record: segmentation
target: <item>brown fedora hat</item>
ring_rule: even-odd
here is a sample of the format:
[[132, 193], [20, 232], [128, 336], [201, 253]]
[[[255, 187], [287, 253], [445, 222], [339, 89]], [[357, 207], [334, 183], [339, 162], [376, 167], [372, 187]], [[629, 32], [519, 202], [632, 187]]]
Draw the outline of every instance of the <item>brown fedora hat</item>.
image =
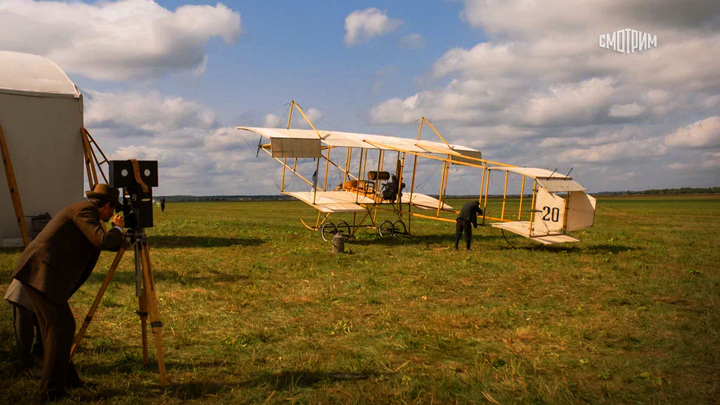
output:
[[118, 189], [111, 187], [107, 184], [99, 183], [94, 188], [94, 190], [90, 191], [86, 191], [86, 196], [89, 198], [95, 198], [99, 199], [113, 203], [113, 204], [116, 209], [123, 205], [119, 202], [119, 196], [120, 194]]

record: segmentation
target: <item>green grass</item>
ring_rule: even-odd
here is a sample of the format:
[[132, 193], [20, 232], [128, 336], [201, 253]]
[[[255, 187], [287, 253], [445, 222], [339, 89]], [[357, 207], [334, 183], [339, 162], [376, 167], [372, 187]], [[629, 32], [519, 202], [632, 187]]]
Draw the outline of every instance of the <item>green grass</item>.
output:
[[[582, 243], [547, 247], [511, 249], [497, 229], [477, 228], [472, 252], [452, 250], [454, 224], [413, 219], [413, 237], [380, 238], [367, 229], [345, 244], [352, 254], [332, 255], [330, 244], [302, 226], [297, 216], [314, 223], [316, 214], [299, 202], [227, 203], [169, 203], [165, 213], [155, 212], [155, 228], [148, 230], [164, 333], [162, 340], [171, 386], [160, 390], [152, 340], [150, 365], [143, 367], [139, 321], [135, 311], [133, 256], [127, 253], [91, 324], [75, 361], [83, 377], [98, 384], [95, 388], [73, 390], [71, 400], [104, 403], [375, 403], [715, 403], [720, 402], [720, 250], [720, 198], [716, 197], [600, 198], [594, 227], [575, 234]], [[0, 403], [22, 403], [32, 399], [37, 384], [17, 371], [9, 305], [0, 305]], [[104, 252], [94, 273], [70, 302], [80, 326], [115, 254]], [[0, 288], [6, 288], [20, 250], [0, 249]]]

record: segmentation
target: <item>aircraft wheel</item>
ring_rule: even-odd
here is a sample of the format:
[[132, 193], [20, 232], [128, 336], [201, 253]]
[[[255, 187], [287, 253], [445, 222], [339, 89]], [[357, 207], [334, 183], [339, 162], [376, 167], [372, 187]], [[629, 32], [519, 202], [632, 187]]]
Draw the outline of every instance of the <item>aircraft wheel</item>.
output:
[[392, 222], [388, 220], [384, 220], [381, 224], [378, 229], [380, 236], [392, 236], [394, 231], [394, 226]]
[[345, 236], [351, 236], [351, 232], [350, 227], [348, 223], [344, 221], [342, 221], [336, 224], [336, 231], [341, 234]]
[[337, 229], [335, 225], [331, 222], [327, 222], [321, 226], [320, 231], [322, 237], [324, 241], [331, 241], [333, 237], [337, 232]]
[[406, 233], [406, 227], [403, 221], [399, 220], [398, 220], [394, 222], [393, 227], [393, 235], [405, 235]]

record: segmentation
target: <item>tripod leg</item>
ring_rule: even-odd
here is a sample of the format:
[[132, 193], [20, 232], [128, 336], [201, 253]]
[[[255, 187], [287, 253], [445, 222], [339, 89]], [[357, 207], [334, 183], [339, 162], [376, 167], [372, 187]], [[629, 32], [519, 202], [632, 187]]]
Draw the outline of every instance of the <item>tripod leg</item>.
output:
[[139, 309], [138, 314], [141, 320], [142, 345], [143, 359], [143, 365], [147, 365], [149, 362], [148, 346], [147, 333], [147, 321], [148, 315], [147, 302], [147, 298], [144, 288], [140, 291], [140, 296], [138, 297], [139, 303]]
[[148, 315], [147, 308], [147, 296], [143, 287], [143, 280], [142, 271], [143, 266], [142, 262], [143, 252], [142, 253], [143, 243], [135, 243], [135, 293], [138, 298], [138, 309], [137, 313], [140, 318], [140, 326], [143, 348], [143, 365], [147, 366], [149, 361], [147, 335], [147, 319]]
[[154, 287], [154, 277], [153, 277], [147, 242], [145, 240], [141, 249], [142, 255], [144, 294], [146, 298], [146, 301], [150, 316], [151, 326], [155, 341], [156, 353], [161, 380], [161, 386], [167, 386], [169, 382], [166, 374], [164, 356], [162, 345], [162, 323], [159, 316], [158, 303], [156, 293]]
[[128, 247], [124, 243], [119, 250], [108, 272], [100, 289], [97, 294], [95, 299], [89, 310], [77, 335], [76, 336], [70, 351], [70, 357], [72, 357], [79, 343], [83, 337], [90, 322], [94, 314], [97, 309], [102, 298], [120, 262], [122, 257]]
[[146, 294], [143, 287], [142, 266], [142, 255], [143, 243], [137, 243], [134, 245], [135, 261], [136, 295], [138, 298], [138, 302], [139, 306], [136, 312], [140, 318], [141, 322], [142, 354], [143, 352], [143, 365], [147, 365], [149, 361], [148, 351], [147, 330], [147, 321], [148, 315]]

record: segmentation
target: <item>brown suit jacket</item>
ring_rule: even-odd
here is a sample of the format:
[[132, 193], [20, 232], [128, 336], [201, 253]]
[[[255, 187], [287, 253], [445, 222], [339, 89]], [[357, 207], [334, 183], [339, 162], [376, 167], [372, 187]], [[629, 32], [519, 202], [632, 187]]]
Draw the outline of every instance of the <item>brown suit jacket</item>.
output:
[[89, 277], [99, 257], [101, 250], [118, 250], [123, 241], [122, 231], [114, 228], [106, 232], [100, 220], [100, 213], [92, 203], [86, 201], [73, 204], [59, 212], [46, 226], [43, 230], [24, 250], [13, 274], [14, 278], [44, 294], [54, 303], [59, 304], [66, 302], [72, 295]]

